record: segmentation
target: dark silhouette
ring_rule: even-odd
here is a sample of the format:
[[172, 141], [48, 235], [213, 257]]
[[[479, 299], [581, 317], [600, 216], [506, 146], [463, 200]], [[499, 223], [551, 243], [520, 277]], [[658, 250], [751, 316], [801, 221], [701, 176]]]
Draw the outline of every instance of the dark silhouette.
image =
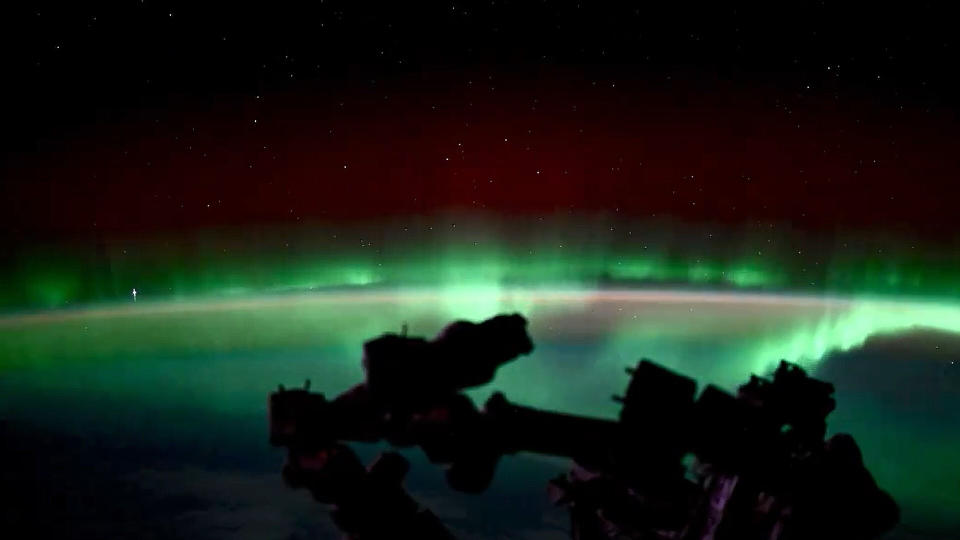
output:
[[624, 396], [613, 398], [623, 404], [618, 421], [549, 412], [510, 403], [502, 393], [495, 393], [480, 411], [460, 390], [491, 381], [498, 366], [532, 350], [524, 317], [504, 314], [478, 324], [462, 321], [451, 324], [433, 340], [388, 334], [363, 344], [366, 380], [331, 401], [306, 389], [280, 390], [269, 398], [271, 444], [289, 448], [284, 477], [292, 487], [307, 487], [318, 501], [335, 505], [334, 520], [350, 539], [404, 538], [445, 539], [453, 537], [431, 513], [419, 507], [400, 486], [409, 465], [401, 455], [387, 452], [367, 470], [343, 441], [386, 441], [396, 446], [420, 445], [431, 462], [447, 465], [447, 482], [456, 490], [477, 493], [488, 487], [500, 456], [521, 451], [571, 457], [574, 470], [550, 481], [551, 500], [570, 509], [572, 537], [578, 540], [617, 538], [707, 540], [871, 539], [898, 523], [898, 505], [874, 483], [851, 436], [838, 434], [824, 442], [825, 418], [835, 407], [832, 384], [812, 379], [799, 367], [782, 361], [771, 379], [754, 376], [733, 395], [709, 384], [697, 398], [695, 381], [643, 359], [627, 372], [632, 376]]

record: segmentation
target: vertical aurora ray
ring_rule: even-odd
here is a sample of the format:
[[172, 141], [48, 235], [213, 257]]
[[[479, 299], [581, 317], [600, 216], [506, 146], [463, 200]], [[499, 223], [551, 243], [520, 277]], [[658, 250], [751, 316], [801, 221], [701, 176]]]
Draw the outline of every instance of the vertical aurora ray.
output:
[[448, 290], [484, 290], [493, 295], [505, 287], [589, 289], [599, 287], [734, 290], [850, 296], [917, 297], [948, 301], [960, 297], [960, 255], [946, 250], [894, 250], [882, 257], [865, 249], [870, 243], [862, 240], [857, 251], [816, 247], [818, 240], [787, 237], [778, 239], [782, 247], [772, 250], [764, 240], [743, 232], [707, 233], [697, 227], [655, 223], [631, 224], [626, 239], [602, 234], [621, 230], [600, 219], [581, 218], [564, 222], [465, 220], [440, 232], [425, 218], [416, 232], [406, 225], [377, 223], [347, 227], [319, 223], [298, 229], [214, 231], [178, 239], [155, 238], [105, 242], [94, 256], [77, 246], [40, 246], [17, 254], [12, 263], [0, 269], [5, 285], [0, 301], [0, 310], [51, 308], [124, 300], [133, 286], [147, 299], [216, 297], [345, 288], [438, 288]]
[[[815, 372], [819, 363], [830, 353], [846, 351], [861, 345], [871, 336], [925, 328], [960, 334], [960, 304], [922, 301], [865, 300], [769, 295], [739, 295], [741, 302], [736, 310], [711, 309], [694, 300], [686, 300], [679, 294], [668, 308], [675, 315], [660, 321], [646, 317], [637, 318], [623, 317], [607, 341], [607, 357], [630, 358], [630, 351], [661, 350], [661, 356], [647, 355], [681, 371], [704, 374], [697, 377], [702, 384], [713, 382], [732, 390], [749, 374], [767, 374], [783, 359], [797, 363]], [[755, 301], [765, 305], [760, 311], [749, 305]], [[684, 321], [676, 328], [678, 318]]]
[[932, 329], [960, 334], [960, 304], [941, 304], [930, 302], [896, 302], [875, 300], [854, 302], [846, 309], [827, 310], [816, 322], [802, 324], [778, 338], [765, 340], [758, 344], [752, 356], [758, 371], [763, 371], [771, 368], [770, 359], [783, 358], [799, 363], [813, 369], [824, 356], [833, 351], [845, 351], [863, 344], [867, 338], [874, 335], [894, 333], [912, 329]]

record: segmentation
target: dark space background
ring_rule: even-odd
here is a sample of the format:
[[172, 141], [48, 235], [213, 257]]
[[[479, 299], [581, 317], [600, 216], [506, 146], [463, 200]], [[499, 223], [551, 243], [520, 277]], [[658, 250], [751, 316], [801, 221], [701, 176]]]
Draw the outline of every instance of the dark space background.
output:
[[[803, 230], [887, 229], [952, 243], [951, 200], [945, 196], [956, 176], [957, 41], [946, 4], [800, 3], [723, 4], [616, 2], [422, 2], [401, 4], [329, 0], [305, 3], [144, 2], [14, 3], [3, 6], [4, 201], [8, 235], [23, 242], [50, 235], [133, 232], [268, 222], [323, 216], [342, 219], [429, 212], [452, 207], [482, 207], [506, 213], [542, 213], [557, 209], [614, 210], [635, 216], [666, 212], [675, 217], [734, 224], [759, 220], [786, 220]], [[497, 181], [477, 192], [473, 183], [491, 176]], [[220, 201], [214, 213], [204, 205], [215, 195]]]

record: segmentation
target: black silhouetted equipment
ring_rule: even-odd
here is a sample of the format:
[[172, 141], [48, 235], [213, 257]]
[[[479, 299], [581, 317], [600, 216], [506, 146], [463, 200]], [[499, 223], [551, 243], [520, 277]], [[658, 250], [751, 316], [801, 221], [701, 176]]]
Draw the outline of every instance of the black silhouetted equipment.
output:
[[900, 513], [893, 499], [879, 488], [863, 464], [859, 449], [850, 435], [836, 435], [825, 441], [826, 417], [835, 407], [832, 384], [809, 378], [801, 368], [782, 361], [771, 379], [754, 376], [734, 396], [710, 384], [697, 397], [695, 381], [644, 359], [628, 371], [631, 377], [625, 396], [613, 398], [623, 404], [618, 421], [556, 413], [512, 404], [498, 391], [479, 410], [460, 390], [492, 381], [496, 368], [533, 349], [521, 315], [501, 315], [478, 324], [462, 321], [451, 324], [432, 341], [388, 333], [363, 345], [366, 380], [331, 401], [306, 389], [280, 390], [269, 396], [270, 443], [289, 449], [283, 476], [291, 486], [308, 488], [318, 501], [334, 505], [333, 520], [352, 540], [414, 538], [425, 540], [453, 538], [435, 516], [412, 500], [400, 486], [410, 464], [401, 455], [388, 451], [367, 469], [342, 441], [387, 441], [395, 446], [419, 445], [432, 462], [446, 465], [449, 485], [458, 491], [482, 492], [490, 483], [500, 456], [523, 451], [573, 458], [573, 470], [550, 481], [551, 500], [569, 508], [573, 539], [747, 540], [866, 539], [875, 537], [895, 526]]

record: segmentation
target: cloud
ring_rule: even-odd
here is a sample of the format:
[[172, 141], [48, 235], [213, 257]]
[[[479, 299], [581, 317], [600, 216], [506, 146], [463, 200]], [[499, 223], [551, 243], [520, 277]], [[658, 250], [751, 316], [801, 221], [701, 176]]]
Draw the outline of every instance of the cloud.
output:
[[469, 518], [468, 509], [464, 506], [453, 500], [448, 496], [442, 493], [434, 492], [420, 492], [412, 490], [408, 490], [409, 495], [413, 498], [423, 507], [427, 508], [443, 521], [461, 520], [465, 520]]
[[129, 478], [149, 496], [161, 501], [187, 497], [195, 502], [192, 507], [182, 508], [168, 517], [171, 521], [170, 526], [184, 537], [210, 539], [258, 539], [339, 538], [340, 534], [327, 517], [327, 507], [314, 501], [307, 491], [289, 489], [277, 474], [258, 473], [242, 471], [217, 471], [192, 467], [172, 470], [146, 469], [133, 474]]
[[901, 507], [901, 518], [905, 528], [890, 538], [914, 538], [908, 530], [921, 530], [931, 538], [938, 538], [939, 531], [960, 531], [960, 519], [955, 511], [960, 502], [960, 463], [955, 459], [960, 444], [960, 334], [918, 329], [909, 332], [872, 336], [860, 347], [828, 355], [813, 375], [836, 385], [837, 409], [827, 418], [831, 431], [851, 433], [860, 445], [866, 464], [882, 489], [888, 490]]
[[957, 421], [960, 417], [960, 334], [930, 330], [915, 330], [909, 332], [871, 336], [861, 347], [828, 355], [815, 371], [815, 376], [833, 383], [837, 389], [838, 411], [842, 406], [842, 400], [848, 395], [873, 397], [886, 409], [925, 420], [933, 416]]

